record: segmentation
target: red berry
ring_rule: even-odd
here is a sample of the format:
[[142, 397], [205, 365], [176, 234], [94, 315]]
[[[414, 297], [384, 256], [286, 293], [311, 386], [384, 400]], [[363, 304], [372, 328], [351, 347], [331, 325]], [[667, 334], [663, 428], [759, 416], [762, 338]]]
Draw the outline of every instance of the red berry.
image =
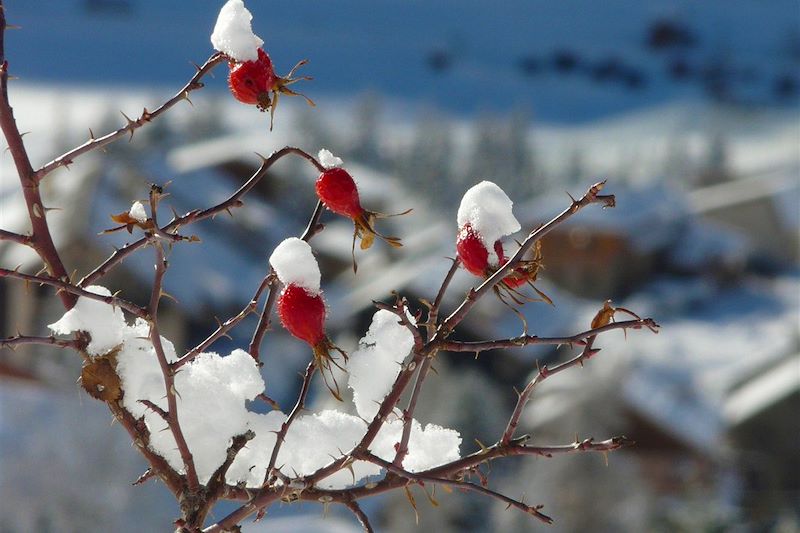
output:
[[269, 56], [263, 49], [258, 48], [258, 60], [230, 64], [229, 85], [231, 92], [236, 99], [247, 104], [257, 105], [265, 110], [270, 104], [270, 92], [275, 87], [277, 79]]
[[316, 191], [318, 196], [327, 208], [340, 215], [356, 220], [363, 214], [364, 210], [361, 206], [357, 187], [351, 175], [342, 168], [337, 167], [328, 169], [321, 173], [316, 182]]
[[277, 301], [278, 314], [283, 325], [293, 336], [306, 342], [315, 347], [321, 344], [326, 339], [324, 328], [326, 313], [324, 302], [320, 294], [311, 294], [302, 287], [294, 284], [290, 284], [284, 288]]
[[485, 277], [489, 268], [488, 255], [488, 251], [482, 241], [479, 234], [474, 230], [470, 224], [466, 224], [460, 231], [458, 235], [456, 244], [457, 252], [463, 266], [472, 274], [481, 277]]

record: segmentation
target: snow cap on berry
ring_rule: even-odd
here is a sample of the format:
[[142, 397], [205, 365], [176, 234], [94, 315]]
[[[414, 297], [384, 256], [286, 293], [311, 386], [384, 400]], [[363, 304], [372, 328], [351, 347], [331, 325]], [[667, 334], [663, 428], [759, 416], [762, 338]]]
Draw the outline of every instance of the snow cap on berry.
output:
[[330, 151], [324, 148], [319, 151], [318, 155], [318, 159], [321, 165], [327, 169], [342, 167], [343, 163], [342, 159], [336, 156]]
[[463, 197], [457, 215], [458, 228], [462, 228], [468, 223], [479, 236], [485, 247], [490, 253], [490, 262], [496, 264], [499, 259], [494, 249], [494, 243], [502, 237], [515, 233], [522, 228], [512, 212], [513, 203], [501, 188], [491, 181], [482, 181], [468, 190]]
[[320, 284], [321, 276], [318, 264], [308, 243], [296, 237], [284, 239], [274, 250], [269, 260], [279, 279], [285, 285], [296, 285], [303, 288], [312, 295], [320, 294]]
[[227, 55], [238, 62], [254, 61], [258, 59], [257, 50], [263, 45], [264, 41], [253, 33], [251, 25], [252, 15], [241, 0], [228, 0], [220, 10], [217, 21], [211, 36], [211, 42], [215, 49]]

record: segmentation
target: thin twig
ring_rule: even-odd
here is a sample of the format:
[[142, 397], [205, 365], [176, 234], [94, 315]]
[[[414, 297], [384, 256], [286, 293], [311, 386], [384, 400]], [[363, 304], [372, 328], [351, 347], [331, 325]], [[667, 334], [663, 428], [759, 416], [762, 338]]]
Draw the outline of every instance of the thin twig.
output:
[[186, 364], [190, 362], [201, 353], [219, 339], [225, 336], [245, 318], [256, 311], [257, 303], [263, 292], [271, 282], [269, 274], [261, 280], [261, 282], [254, 295], [245, 307], [239, 313], [220, 324], [216, 330], [203, 341], [189, 351], [181, 359], [171, 364], [174, 371]]
[[393, 464], [378, 457], [371, 453], [365, 453], [357, 458], [366, 460], [381, 467], [394, 474], [422, 485], [426, 483], [431, 483], [456, 487], [460, 489], [475, 492], [497, 499], [510, 506], [512, 506], [534, 517], [547, 524], [551, 524], [554, 521], [550, 517], [540, 512], [541, 506], [530, 506], [521, 501], [513, 499], [490, 489], [469, 482], [431, 476], [419, 473], [411, 473]]
[[0, 229], [0, 241], [4, 240], [27, 246], [33, 247], [33, 241], [32, 236], [19, 234], [12, 232]]
[[413, 421], [413, 417], [418, 399], [421, 392], [423, 383], [431, 367], [433, 358], [432, 356], [425, 356], [419, 369], [412, 393], [407, 406], [403, 413], [403, 429], [400, 442], [399, 442], [393, 464], [401, 466], [409, 451], [408, 446]]
[[199, 482], [192, 455], [179, 423], [177, 409], [176, 392], [174, 384], [174, 373], [166, 357], [161, 340], [158, 324], [158, 309], [162, 291], [163, 279], [167, 269], [167, 265], [162, 244], [157, 241], [153, 243], [156, 251], [156, 271], [148, 309], [150, 318], [150, 340], [153, 345], [163, 376], [168, 407], [167, 411], [168, 417], [167, 424], [176, 442], [178, 450], [185, 468], [188, 488], [191, 492], [195, 492], [199, 486]]
[[21, 273], [19, 271], [0, 268], [0, 278], [7, 277], [22, 280], [28, 282], [46, 285], [54, 287], [58, 289], [58, 293], [66, 292], [76, 297], [83, 297], [102, 302], [114, 307], [118, 307], [140, 318], [147, 318], [147, 310], [117, 296], [105, 296], [91, 292], [67, 282], [51, 278]]
[[593, 335], [587, 339], [584, 347], [579, 355], [569, 360], [549, 368], [544, 364], [539, 370], [534, 378], [530, 381], [519, 395], [519, 397], [500, 442], [506, 444], [511, 440], [516, 429], [525, 406], [536, 386], [547, 378], [562, 371], [574, 366], [579, 365], [583, 366], [584, 362], [601, 350], [592, 348], [597, 335]]
[[440, 287], [434, 302], [429, 310], [427, 323], [428, 329], [428, 340], [431, 340], [435, 334], [437, 325], [439, 312], [445, 295], [452, 279], [460, 266], [460, 259], [457, 257], [452, 259], [451, 265]]
[[[211, 207], [201, 210], [193, 210], [182, 216], [176, 217], [165, 226], [160, 227], [160, 231], [168, 233], [177, 232], [181, 227], [207, 219], [243, 205], [242, 198], [264, 177], [271, 166], [286, 155], [293, 154], [310, 161], [317, 168], [321, 167], [314, 157], [299, 148], [288, 146], [274, 152], [268, 157], [263, 159], [262, 164], [256, 172], [238, 189], [225, 200]], [[148, 238], [144, 237], [134, 242], [127, 244], [122, 248], [116, 251], [104, 262], [79, 281], [78, 286], [85, 286], [94, 282], [115, 268], [128, 256], [149, 243]], [[316, 226], [311, 231], [317, 231]], [[319, 211], [322, 208], [318, 205]]]
[[62, 348], [68, 348], [78, 350], [84, 349], [84, 343], [77, 340], [71, 340], [59, 339], [53, 336], [44, 337], [16, 335], [5, 339], [0, 339], [0, 348], [8, 348], [13, 349], [18, 346], [23, 345], [47, 345]]
[[559, 337], [540, 337], [533, 335], [525, 335], [508, 339], [474, 342], [443, 340], [437, 344], [441, 350], [453, 352], [464, 352], [477, 353], [488, 350], [523, 347], [534, 344], [545, 345], [571, 345], [583, 343], [589, 337], [613, 330], [639, 329], [643, 327], [652, 328], [659, 327], [651, 317], [646, 319], [614, 322], [601, 327], [588, 330], [571, 336]]
[[[38, 182], [21, 135], [15, 120], [8, 96], [8, 70], [9, 64], [5, 57], [4, 36], [7, 25], [3, 3], [0, 0], [0, 127], [6, 140], [18, 174], [32, 230], [28, 244], [35, 250], [44, 263], [51, 277], [67, 282], [71, 279], [54, 244], [47, 220], [47, 210], [42, 201]], [[65, 308], [70, 309], [75, 305], [77, 298], [72, 292], [59, 292], [58, 296]]]
[[316, 369], [316, 363], [312, 360], [307, 366], [304, 375], [300, 391], [296, 403], [291, 412], [277, 433], [275, 442], [265, 474], [263, 485], [270, 485], [274, 483], [276, 479], [274, 471], [278, 455], [290, 427], [300, 412], [304, 409], [306, 400], [310, 389], [310, 384]]
[[216, 52], [210, 56], [183, 87], [182, 89], [155, 110], [151, 112], [145, 108], [140, 116], [134, 120], [127, 118], [127, 124], [113, 132], [97, 138], [92, 137], [83, 144], [59, 156], [39, 169], [34, 173], [33, 178], [37, 183], [55, 169], [72, 164], [76, 158], [86, 153], [109, 144], [127, 135], [131, 137], [136, 130], [155, 119], [182, 100], [188, 100], [189, 93], [204, 86], [199, 80], [225, 59], [224, 53]]
[[362, 527], [365, 533], [373, 533], [374, 531], [365, 512], [361, 508], [355, 500], [351, 500], [343, 504], [355, 515]]

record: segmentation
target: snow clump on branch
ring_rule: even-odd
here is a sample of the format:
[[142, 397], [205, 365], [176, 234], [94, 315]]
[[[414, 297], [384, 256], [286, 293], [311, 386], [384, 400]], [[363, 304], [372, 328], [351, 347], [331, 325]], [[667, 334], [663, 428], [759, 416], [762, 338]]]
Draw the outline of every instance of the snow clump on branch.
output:
[[[123, 329], [126, 324], [122, 310], [97, 300], [81, 296], [74, 307], [68, 311], [55, 323], [47, 326], [54, 334], [67, 335], [80, 331], [88, 333], [91, 338], [86, 350], [89, 355], [98, 356], [107, 353], [122, 343], [123, 339]], [[86, 291], [103, 296], [111, 296], [111, 292], [105, 287], [93, 285], [86, 287]]]
[[[226, 475], [226, 481], [232, 485], [242, 483], [253, 488], [262, 486], [278, 432], [287, 415], [278, 410], [263, 414], [248, 411], [247, 404], [263, 392], [265, 385], [257, 363], [246, 351], [236, 349], [224, 357], [212, 352], [200, 353], [176, 373], [174, 384], [178, 420], [194, 462], [200, 484], [206, 484], [224, 460], [232, 438], [249, 430], [255, 432], [255, 438], [239, 452]], [[300, 415], [290, 427], [276, 463], [285, 472], [300, 476], [310, 474], [329, 463], [331, 459], [355, 447], [365, 435], [368, 422], [361, 416], [376, 410], [363, 404], [381, 401], [387, 393], [413, 343], [408, 330], [397, 323], [397, 317], [387, 311], [378, 311], [369, 330], [362, 340], [354, 370], [372, 372], [368, 379], [362, 373], [349, 384], [361, 397], [358, 417], [335, 410]], [[92, 334], [91, 354], [98, 356], [114, 351], [115, 369], [120, 380], [120, 405], [136, 419], [143, 418], [149, 437], [149, 448], [162, 457], [179, 473], [184, 474], [184, 466], [173, 434], [160, 414], [152, 408], [168, 411], [164, 377], [155, 348], [150, 340], [150, 324], [138, 318], [132, 326], [127, 324], [121, 310], [103, 302], [81, 297], [76, 306], [50, 327], [55, 333], [62, 334], [84, 331]], [[459, 459], [461, 438], [458, 432], [432, 424], [423, 426], [413, 419], [404, 469], [420, 471]], [[387, 418], [369, 449], [387, 462], [393, 460], [403, 432], [403, 419], [396, 413]], [[354, 485], [366, 477], [380, 475], [381, 468], [371, 463], [357, 460], [353, 465], [326, 478], [319, 483], [321, 487], [342, 488]], [[285, 274], [283, 258], [307, 264], [309, 248], [295, 254], [279, 252], [276, 270]], [[179, 359], [174, 346], [168, 339], [160, 337], [167, 363], [173, 363]], [[112, 293], [102, 286], [90, 286], [87, 290], [107, 297]], [[295, 241], [306, 243], [296, 239], [282, 249], [303, 250]], [[312, 276], [318, 290], [319, 272]]]

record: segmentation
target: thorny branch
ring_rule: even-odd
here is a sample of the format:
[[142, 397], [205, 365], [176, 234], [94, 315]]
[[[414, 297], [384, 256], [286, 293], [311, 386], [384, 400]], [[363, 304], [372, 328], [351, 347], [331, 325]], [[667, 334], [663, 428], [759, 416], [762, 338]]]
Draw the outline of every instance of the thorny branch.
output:
[[[43, 261], [48, 272], [52, 278], [68, 282], [70, 278], [52, 239], [47, 219], [47, 209], [43, 204], [38, 182], [16, 122], [8, 96], [9, 64], [5, 56], [4, 37], [7, 26], [3, 2], [0, 0], [0, 127], [6, 140], [18, 174], [32, 230], [29, 238], [17, 239], [9, 232], [4, 233], [6, 238], [32, 247]], [[59, 292], [58, 296], [67, 309], [73, 307], [77, 300], [76, 294], [69, 292]]]
[[5, 277], [17, 279], [27, 282], [51, 286], [56, 288], [58, 294], [67, 293], [75, 297], [83, 297], [105, 303], [114, 307], [118, 307], [140, 318], [147, 318], [147, 311], [137, 305], [116, 296], [106, 296], [94, 293], [74, 285], [67, 281], [63, 281], [47, 277], [25, 274], [15, 270], [0, 268], [0, 278]]
[[83, 342], [76, 340], [58, 339], [54, 336], [44, 337], [16, 335], [5, 339], [0, 339], [0, 348], [8, 348], [12, 349], [22, 345], [47, 345], [62, 348], [68, 348], [80, 351], [85, 347]]
[[365, 533], [373, 533], [374, 530], [371, 525], [367, 516], [355, 500], [352, 500], [343, 504], [354, 514], [361, 525]]
[[305, 404], [310, 388], [311, 381], [316, 370], [316, 365], [313, 359], [307, 366], [304, 374], [300, 392], [296, 403], [289, 415], [282, 425], [276, 436], [276, 441], [266, 470], [263, 484], [266, 486], [275, 483], [279, 469], [275, 472], [277, 458], [281, 448], [285, 440], [285, 437], [291, 425], [301, 411], [305, 408]]
[[175, 371], [171, 369], [162, 344], [158, 323], [158, 309], [162, 291], [163, 279], [167, 269], [167, 263], [161, 243], [156, 242], [154, 246], [156, 253], [156, 271], [150, 301], [148, 308], [150, 319], [150, 341], [154, 348], [163, 376], [165, 387], [165, 393], [168, 407], [167, 412], [167, 424], [175, 440], [187, 474], [187, 482], [189, 491], [194, 493], [198, 489], [199, 483], [192, 455], [182, 431], [179, 423], [174, 379]]
[[[312, 162], [316, 168], [323, 168], [314, 157], [301, 149], [288, 146], [274, 152], [268, 157], [263, 159], [260, 167], [245, 183], [225, 200], [211, 207], [201, 210], [193, 210], [181, 216], [176, 217], [158, 230], [165, 233], [174, 233], [184, 226], [214, 217], [219, 214], [226, 212], [243, 205], [242, 199], [266, 174], [273, 164], [289, 154], [297, 155]], [[126, 258], [139, 249], [147, 245], [149, 241], [145, 236], [117, 250], [108, 258], [78, 282], [79, 287], [89, 285], [105, 275], [119, 265]], [[319, 231], [316, 224], [313, 232]], [[307, 233], [312, 230], [306, 229]]]
[[127, 120], [126, 125], [112, 132], [97, 138], [93, 136], [83, 144], [56, 158], [34, 172], [33, 178], [37, 183], [55, 169], [72, 164], [76, 158], [86, 153], [109, 144], [127, 135], [132, 138], [135, 131], [146, 124], [157, 118], [177, 103], [184, 100], [189, 101], [189, 93], [205, 86], [199, 81], [215, 67], [226, 59], [222, 53], [216, 52], [210, 56], [202, 66], [196, 68], [196, 72], [184, 86], [181, 90], [152, 112], [145, 108], [139, 117], [135, 119], [131, 119], [124, 115]]
[[444, 340], [438, 343], [438, 347], [443, 351], [479, 353], [487, 350], [518, 348], [536, 344], [541, 345], [585, 345], [586, 339], [611, 330], [641, 329], [643, 326], [653, 330], [659, 326], [651, 319], [643, 319], [623, 321], [611, 323], [604, 326], [588, 330], [571, 336], [557, 337], [539, 337], [535, 335], [525, 335], [507, 339], [473, 342], [451, 341]]

